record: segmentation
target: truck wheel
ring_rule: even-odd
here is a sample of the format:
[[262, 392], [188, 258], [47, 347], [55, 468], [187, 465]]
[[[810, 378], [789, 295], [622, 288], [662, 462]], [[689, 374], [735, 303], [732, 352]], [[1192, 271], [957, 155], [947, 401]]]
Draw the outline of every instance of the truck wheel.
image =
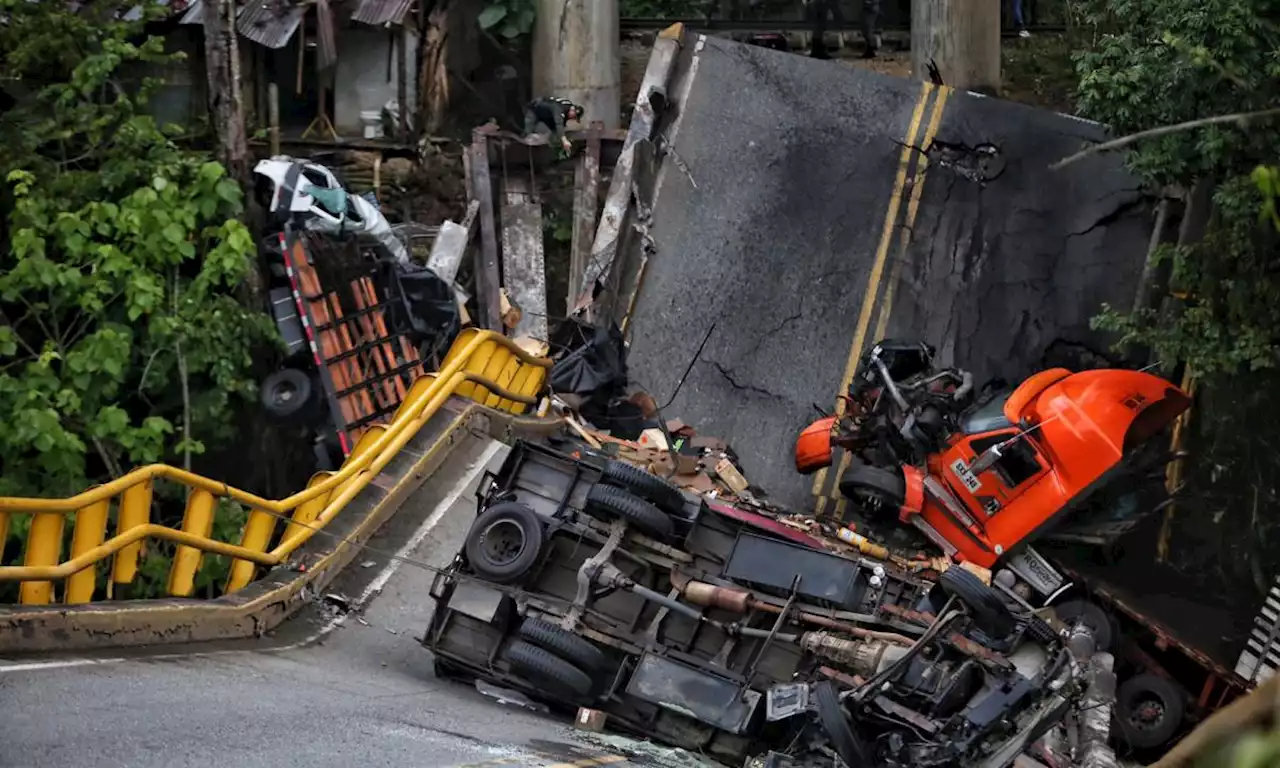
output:
[[544, 620], [533, 618], [525, 618], [520, 627], [519, 634], [522, 639], [551, 652], [581, 669], [591, 672], [598, 671], [604, 667], [605, 658], [601, 651], [589, 641], [582, 637]]
[[645, 533], [660, 538], [670, 538], [675, 531], [670, 517], [653, 505], [625, 490], [605, 484], [597, 484], [590, 489], [587, 496], [586, 507], [589, 513], [602, 512], [613, 517], [620, 517]]
[[1059, 620], [1070, 627], [1078, 623], [1088, 629], [1093, 636], [1095, 652], [1109, 652], [1114, 642], [1115, 632], [1111, 618], [1106, 611], [1094, 603], [1086, 600], [1073, 600], [1057, 605], [1054, 609]]
[[629, 464], [611, 459], [606, 465], [601, 476], [601, 482], [628, 490], [638, 497], [652, 503], [661, 510], [670, 514], [681, 514], [685, 505], [685, 499], [680, 489], [666, 480]]
[[863, 505], [872, 505], [879, 513], [896, 515], [905, 500], [905, 480], [900, 471], [893, 471], [865, 464], [855, 461], [840, 479], [839, 486], [841, 494]]
[[543, 546], [545, 535], [542, 522], [528, 506], [514, 502], [505, 502], [494, 505], [478, 517], [468, 533], [464, 546], [467, 561], [478, 576], [497, 583], [512, 583], [527, 575], [536, 565]]
[[819, 718], [823, 729], [831, 740], [831, 745], [846, 766], [859, 766], [872, 764], [867, 757], [868, 753], [850, 726], [843, 706], [841, 705], [835, 685], [829, 681], [821, 681], [814, 686]]
[[1160, 747], [1171, 739], [1182, 725], [1185, 712], [1185, 703], [1181, 693], [1175, 685], [1163, 677], [1152, 673], [1142, 673], [1122, 682], [1117, 691], [1115, 716], [1120, 732], [1120, 738], [1133, 748], [1144, 749]]
[[312, 399], [313, 388], [310, 376], [303, 371], [293, 368], [285, 368], [269, 375], [260, 385], [260, 401], [265, 411], [274, 418], [281, 420], [290, 420], [300, 415]]
[[976, 626], [992, 639], [998, 641], [1008, 637], [1016, 627], [1014, 618], [1000, 596], [973, 573], [957, 565], [949, 568], [940, 575], [939, 584], [947, 594], [958, 599], [968, 607]]
[[587, 673], [546, 650], [521, 640], [516, 640], [502, 654], [517, 676], [537, 685], [555, 689], [560, 692], [580, 696], [588, 696], [592, 687], [592, 679]]

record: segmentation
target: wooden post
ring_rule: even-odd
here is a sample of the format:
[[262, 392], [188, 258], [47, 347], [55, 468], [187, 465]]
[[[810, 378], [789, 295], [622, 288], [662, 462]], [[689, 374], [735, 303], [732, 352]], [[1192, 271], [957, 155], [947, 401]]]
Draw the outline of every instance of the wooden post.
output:
[[1001, 0], [911, 0], [911, 53], [913, 74], [917, 79], [928, 80], [930, 62], [936, 66], [945, 85], [962, 90], [970, 90], [997, 95], [1001, 87]]
[[493, 205], [494, 199], [490, 175], [487, 141], [485, 134], [478, 130], [473, 132], [473, 141], [470, 151], [470, 162], [472, 177], [472, 189], [479, 204], [481, 247], [476, 253], [475, 274], [476, 299], [479, 312], [478, 323], [481, 327], [492, 330], [502, 330], [500, 301], [501, 279], [498, 260], [496, 226]]
[[594, 124], [586, 140], [586, 151], [579, 155], [575, 169], [575, 191], [569, 279], [567, 298], [567, 313], [572, 313], [574, 305], [582, 291], [582, 280], [590, 257], [595, 234], [599, 205], [599, 173], [601, 142], [599, 129]]
[[397, 96], [399, 108], [399, 138], [401, 142], [409, 142], [409, 108], [407, 96], [408, 92], [408, 80], [407, 49], [410, 33], [408, 24], [402, 24], [397, 45]]
[[278, 156], [281, 152], [280, 142], [281, 138], [279, 116], [279, 91], [276, 82], [271, 82], [268, 86], [268, 106], [270, 151], [272, 156]]

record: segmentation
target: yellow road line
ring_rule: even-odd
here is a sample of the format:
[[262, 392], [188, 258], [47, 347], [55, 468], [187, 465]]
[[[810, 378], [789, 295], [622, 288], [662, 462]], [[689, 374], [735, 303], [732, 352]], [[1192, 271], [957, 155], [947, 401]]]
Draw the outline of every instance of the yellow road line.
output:
[[[909, 254], [909, 248], [913, 233], [914, 224], [923, 192], [928, 164], [928, 156], [921, 153], [915, 172], [905, 220], [900, 235], [898, 257], [894, 262], [880, 309], [874, 336], [876, 340], [885, 338], [892, 310], [896, 286], [900, 279], [901, 273]], [[948, 97], [952, 89], [941, 85], [920, 147], [925, 150], [929, 148], [938, 130]], [[851, 463], [851, 454], [843, 452], [836, 477], [837, 484]], [[836, 517], [842, 517], [848, 502], [833, 488], [833, 494], [836, 498]]]
[[546, 767], [549, 768], [589, 768], [593, 766], [601, 766], [624, 762], [629, 758], [618, 755], [609, 755], [600, 757], [581, 760], [575, 762], [559, 763]]
[[[837, 397], [847, 391], [867, 332], [883, 272], [885, 262], [900, 208], [909, 165], [915, 152], [913, 148], [925, 109], [934, 87], [932, 82], [924, 82], [915, 105], [900, 156], [899, 168], [894, 183], [876, 255], [864, 294], [854, 337], [852, 341]], [[828, 472], [823, 468], [816, 473], [812, 488], [813, 495], [818, 496], [816, 512], [820, 516], [825, 508], [826, 496], [822, 493]], [[843, 401], [837, 400], [836, 413], [843, 413]]]

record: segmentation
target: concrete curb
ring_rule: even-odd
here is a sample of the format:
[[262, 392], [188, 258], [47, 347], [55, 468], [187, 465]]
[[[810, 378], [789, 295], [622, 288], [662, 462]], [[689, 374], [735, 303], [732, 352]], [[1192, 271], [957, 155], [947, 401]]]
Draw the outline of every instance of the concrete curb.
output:
[[[0, 609], [0, 654], [101, 649], [259, 637], [291, 616], [328, 585], [400, 506], [443, 464], [455, 447], [474, 435], [490, 436], [507, 443], [519, 436], [547, 435], [558, 427], [559, 421], [519, 417], [489, 409], [455, 397], [423, 429], [407, 451], [389, 464], [380, 477], [368, 485], [325, 530], [334, 535], [318, 535], [295, 555], [289, 568], [278, 568], [239, 592], [211, 600], [180, 598], [103, 602], [70, 606], [17, 606]], [[299, 564], [306, 564], [306, 571], [296, 570]]]

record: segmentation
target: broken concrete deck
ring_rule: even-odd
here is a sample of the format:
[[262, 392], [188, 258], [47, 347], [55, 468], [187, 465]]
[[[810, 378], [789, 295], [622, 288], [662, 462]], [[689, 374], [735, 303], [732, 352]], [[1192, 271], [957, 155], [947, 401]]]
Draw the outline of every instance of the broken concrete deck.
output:
[[[706, 433], [728, 438], [741, 455], [748, 478], [785, 503], [809, 506], [813, 479], [794, 473], [791, 440], [815, 416], [814, 403], [829, 409], [847, 376], [850, 357], [883, 335], [921, 337], [937, 345], [943, 362], [964, 364], [982, 381], [996, 375], [1013, 381], [1035, 367], [1048, 344], [1059, 337], [1106, 346], [1088, 327], [1103, 302], [1131, 306], [1147, 245], [1150, 217], [1138, 183], [1113, 156], [1094, 157], [1054, 172], [1047, 166], [1105, 135], [1098, 125], [1013, 103], [713, 38], [687, 35], [670, 93], [678, 114], [661, 121], [659, 131], [675, 152], [666, 154], [657, 176], [651, 232], [656, 248], [647, 265], [630, 327], [630, 364], [635, 380], [665, 402], [712, 322], [717, 328], [671, 410]], [[821, 492], [834, 494], [834, 471]]]

